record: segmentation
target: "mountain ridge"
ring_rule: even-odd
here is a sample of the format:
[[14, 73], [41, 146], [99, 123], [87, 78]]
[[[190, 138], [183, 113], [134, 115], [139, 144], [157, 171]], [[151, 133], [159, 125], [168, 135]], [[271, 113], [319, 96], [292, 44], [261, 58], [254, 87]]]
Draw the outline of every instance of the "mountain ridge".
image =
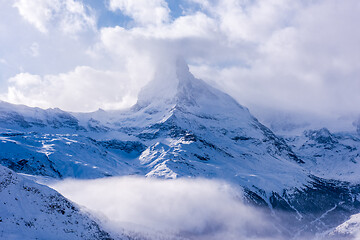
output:
[[[360, 204], [356, 197], [360, 187], [343, 179], [327, 179], [313, 170], [321, 165], [311, 164], [312, 158], [302, 155], [301, 140], [278, 136], [252, 116], [248, 109], [242, 106], [227, 94], [210, 86], [192, 75], [184, 62], [180, 61], [175, 69], [168, 69], [166, 74], [159, 79], [155, 78], [140, 93], [138, 102], [131, 109], [109, 112], [101, 110], [91, 113], [69, 113], [59, 110], [42, 110], [35, 108], [0, 106], [0, 163], [18, 172], [62, 178], [95, 178], [111, 176], [136, 175], [169, 179], [181, 177], [199, 177], [225, 180], [242, 187], [249, 202], [275, 211], [278, 217], [287, 222], [285, 232], [291, 236], [300, 231], [322, 231], [339, 224], [358, 211]], [[304, 136], [315, 142], [305, 142], [307, 147], [321, 150], [329, 137], [337, 144], [342, 141], [332, 137], [325, 129], [318, 132], [309, 132]], [[330, 221], [338, 210], [341, 214], [336, 215], [334, 222]]]
[[110, 240], [112, 239], [108, 233], [101, 229], [99, 225], [88, 215], [80, 211], [78, 207], [58, 193], [54, 190], [42, 185], [36, 183], [23, 177], [0, 165], [0, 213], [0, 237], [3, 239], [36, 239], [40, 238], [45, 239], [87, 239]]

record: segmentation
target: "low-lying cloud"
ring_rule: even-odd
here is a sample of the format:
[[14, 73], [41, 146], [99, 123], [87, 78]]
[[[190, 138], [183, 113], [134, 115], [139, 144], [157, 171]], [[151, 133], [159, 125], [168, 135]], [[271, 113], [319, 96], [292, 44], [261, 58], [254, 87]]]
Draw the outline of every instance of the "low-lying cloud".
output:
[[199, 179], [165, 180], [159, 180], [129, 177], [117, 177], [95, 180], [67, 180], [56, 183], [52, 187], [71, 200], [84, 207], [89, 211], [97, 216], [108, 230], [117, 234], [127, 233], [146, 237], [145, 239], [242, 239], [281, 239], [277, 230], [266, 218], [265, 214], [243, 203], [243, 195], [241, 189], [220, 181]]

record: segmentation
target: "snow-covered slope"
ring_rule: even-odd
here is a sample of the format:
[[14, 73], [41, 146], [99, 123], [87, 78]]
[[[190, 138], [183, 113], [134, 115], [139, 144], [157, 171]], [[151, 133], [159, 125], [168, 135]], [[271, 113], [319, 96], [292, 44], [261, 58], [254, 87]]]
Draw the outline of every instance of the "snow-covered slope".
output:
[[356, 240], [360, 239], [360, 214], [355, 214], [350, 217], [350, 219], [341, 224], [325, 235], [324, 239], [328, 239], [339, 240], [337, 239], [346, 240]]
[[[8, 118], [0, 123], [4, 130], [1, 139], [1, 163], [13, 169], [32, 174], [39, 174], [57, 177], [71, 177], [92, 178], [110, 175], [139, 174], [154, 177], [174, 178], [184, 176], [198, 176], [230, 180], [264, 195], [287, 188], [300, 187], [308, 181], [307, 173], [301, 167], [302, 160], [297, 157], [281, 138], [275, 135], [252, 116], [247, 109], [240, 105], [228, 95], [193, 77], [185, 63], [180, 60], [177, 64], [177, 68], [164, 76], [156, 78], [143, 89], [136, 105], [129, 110], [109, 112], [102, 111], [86, 114], [64, 113], [57, 109], [54, 115], [52, 111], [20, 106], [12, 108], [7, 105], [2, 112]], [[52, 123], [46, 116], [52, 119], [59, 119], [58, 114], [68, 117], [60, 119], [73, 119], [72, 124], [56, 124], [34, 125], [33, 122]], [[13, 111], [14, 118], [8, 117], [7, 111]], [[23, 119], [26, 123], [19, 125], [17, 119]], [[10, 128], [12, 123], [17, 132]]]
[[77, 206], [70, 202], [54, 190], [27, 179], [4, 167], [0, 166], [0, 239], [68, 239], [111, 239], [109, 234], [102, 230], [94, 220], [80, 212]]
[[[82, 178], [94, 178], [114, 175], [129, 174], [133, 174], [135, 170], [131, 165], [134, 157], [139, 156], [144, 147], [141, 143], [127, 141], [123, 142], [114, 140], [110, 141], [98, 141], [86, 136], [75, 134], [53, 134], [33, 132], [16, 132], [5, 130], [0, 133], [0, 163], [5, 166], [19, 172], [36, 175], [42, 175], [57, 178], [73, 177]], [[109, 151], [108, 149], [119, 150], [120, 152], [116, 154]]]
[[[151, 170], [145, 175], [169, 178], [184, 176], [200, 176], [226, 179], [236, 181], [242, 185], [250, 188], [254, 185], [268, 191], [279, 190], [278, 186], [285, 187], [299, 186], [306, 181], [306, 174], [302, 172], [299, 166], [301, 162], [281, 138], [276, 137], [270, 130], [258, 122], [247, 110], [226, 94], [193, 77], [186, 66], [180, 62], [177, 67], [173, 85], [164, 96], [153, 96], [159, 95], [151, 82], [140, 95], [138, 102], [128, 114], [132, 117], [119, 118], [116, 122], [133, 127], [128, 133], [145, 144], [148, 148], [139, 156], [139, 163]], [[157, 99], [155, 102], [150, 99]]]
[[[115, 175], [139, 175], [162, 178], [197, 177], [220, 179], [242, 186], [249, 201], [258, 205], [270, 207], [276, 216], [288, 223], [284, 229], [292, 236], [296, 232], [318, 231], [334, 227], [359, 209], [360, 204], [356, 197], [360, 187], [354, 183], [344, 182], [348, 178], [328, 177], [324, 174], [329, 171], [326, 159], [330, 155], [336, 160], [337, 153], [330, 149], [317, 164], [313, 164], [316, 157], [313, 153], [327, 145], [326, 141], [338, 141], [339, 139], [329, 136], [325, 130], [319, 133], [308, 132], [304, 137], [287, 138], [287, 142], [262, 124], [244, 107], [238, 104], [234, 99], [193, 76], [184, 62], [179, 60], [175, 69], [166, 69], [167, 74], [159, 74], [140, 93], [137, 104], [130, 109], [122, 111], [99, 111], [91, 113], [67, 113], [56, 109], [44, 110], [0, 103], [0, 163], [18, 172], [62, 178], [68, 177], [83, 178], [93, 178]], [[347, 148], [349, 139], [343, 136], [342, 145], [337, 147], [350, 156], [355, 152]], [[344, 176], [352, 164], [346, 157], [347, 164], [344, 168]], [[311, 141], [325, 141], [314, 146]], [[302, 149], [303, 141], [309, 141]]]
[[306, 130], [301, 135], [293, 137], [287, 137], [286, 140], [299, 157], [304, 160], [303, 166], [311, 171], [315, 175], [324, 178], [350, 182], [354, 184], [360, 184], [360, 138], [355, 132], [339, 133], [331, 133], [326, 127], [318, 130]]
[[22, 105], [14, 105], [0, 100], [0, 122], [2, 127], [9, 127], [12, 129], [27, 129], [46, 128], [50, 129], [67, 128], [75, 130], [80, 130], [77, 119], [69, 113], [63, 111], [57, 108], [44, 110], [39, 108], [30, 108], [26, 106]]

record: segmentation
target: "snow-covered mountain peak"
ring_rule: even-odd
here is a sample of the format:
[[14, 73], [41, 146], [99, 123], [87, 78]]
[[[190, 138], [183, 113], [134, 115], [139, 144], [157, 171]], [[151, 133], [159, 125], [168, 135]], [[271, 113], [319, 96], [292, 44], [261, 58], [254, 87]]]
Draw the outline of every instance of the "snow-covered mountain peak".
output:
[[[70, 113], [55, 109], [40, 109], [0, 102], [0, 164], [21, 173], [59, 178], [98, 178], [107, 176], [134, 175], [162, 178], [182, 178], [194, 177], [220, 179], [242, 187], [249, 202], [262, 206], [268, 206], [288, 222], [290, 236], [299, 231], [328, 229], [345, 221], [345, 217], [355, 213], [359, 207], [358, 194], [360, 190], [359, 180], [360, 140], [357, 135], [334, 133], [325, 128], [313, 128], [295, 136], [279, 137], [253, 117], [247, 109], [236, 102], [233, 98], [192, 75], [185, 61], [180, 59], [174, 64], [167, 62], [140, 93], [137, 104], [132, 109], [111, 111], [100, 110], [90, 113]], [[291, 129], [304, 128], [308, 125], [288, 125], [281, 121], [281, 126]], [[2, 188], [0, 182], [0, 194], [9, 195]], [[43, 209], [43, 201], [39, 199], [39, 211]], [[57, 219], [61, 220], [65, 217], [61, 211]], [[16, 218], [11, 225], [22, 221]], [[0, 167], [0, 181], [4, 174]], [[7, 219], [13, 219], [11, 214]]]
[[161, 69], [155, 72], [153, 79], [144, 87], [141, 90], [138, 96], [138, 100], [134, 108], [137, 109], [142, 109], [148, 107], [151, 103], [152, 105], [156, 104], [158, 105], [160, 101], [165, 104], [170, 105], [175, 103], [175, 98], [177, 91], [179, 83], [179, 78], [177, 74], [177, 67], [173, 65], [169, 64], [164, 64]]
[[234, 110], [243, 109], [233, 98], [217, 89], [214, 88], [202, 80], [195, 78], [190, 71], [188, 66], [184, 59], [179, 58], [173, 66], [168, 65], [161, 70], [161, 73], [156, 73], [153, 80], [151, 81], [140, 91], [137, 104], [132, 108], [138, 110], [146, 108], [148, 109], [155, 109], [159, 110], [176, 108], [187, 109], [195, 107], [197, 111], [201, 110], [208, 113], [215, 109], [221, 110], [222, 114], [230, 109]]
[[304, 132], [305, 136], [310, 137], [308, 138], [317, 142], [317, 143], [324, 144], [333, 144], [338, 142], [335, 138], [330, 132], [327, 128], [322, 128], [318, 130], [308, 130]]

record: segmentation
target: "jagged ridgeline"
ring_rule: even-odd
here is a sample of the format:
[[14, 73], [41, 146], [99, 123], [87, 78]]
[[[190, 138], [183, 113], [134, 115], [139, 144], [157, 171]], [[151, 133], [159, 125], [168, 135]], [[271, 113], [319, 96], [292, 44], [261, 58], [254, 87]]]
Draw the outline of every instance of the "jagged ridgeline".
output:
[[[45, 110], [0, 102], [0, 163], [4, 166], [20, 173], [53, 177], [59, 179], [68, 177], [86, 179], [111, 176], [137, 175], [169, 179], [185, 177], [198, 177], [225, 180], [243, 188], [247, 202], [271, 211], [275, 220], [279, 222], [279, 230], [289, 237], [328, 230], [347, 220], [351, 214], [358, 213], [360, 204], [357, 198], [360, 189], [355, 180], [342, 178], [334, 171], [330, 178], [323, 174], [326, 161], [333, 161], [340, 157], [336, 151], [329, 153], [329, 147], [341, 148], [352, 156], [353, 162], [357, 162], [359, 139], [348, 137], [346, 141], [323, 130], [319, 132], [306, 132], [304, 136], [284, 139], [259, 122], [247, 109], [236, 102], [233, 98], [192, 75], [184, 61], [178, 60], [175, 69], [168, 70], [167, 74], [159, 74], [140, 92], [137, 103], [131, 109], [120, 111], [105, 111], [101, 110], [91, 113], [70, 113], [57, 109]], [[314, 149], [324, 153], [321, 162], [314, 152]]]

